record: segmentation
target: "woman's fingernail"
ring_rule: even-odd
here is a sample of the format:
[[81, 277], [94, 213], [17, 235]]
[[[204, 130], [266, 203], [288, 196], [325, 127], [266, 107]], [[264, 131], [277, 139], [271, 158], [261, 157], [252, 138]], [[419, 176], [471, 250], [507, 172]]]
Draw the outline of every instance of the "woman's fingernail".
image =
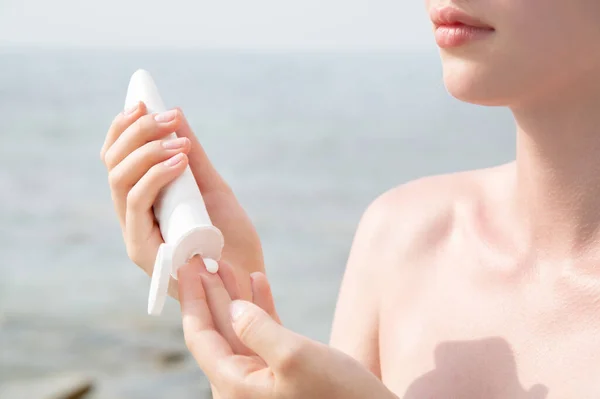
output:
[[230, 313], [232, 322], [234, 322], [238, 320], [243, 314], [246, 310], [247, 309], [247, 305], [245, 301], [239, 300], [234, 300], [230, 305]]
[[124, 114], [126, 115], [130, 115], [134, 113], [138, 108], [139, 107], [139, 103], [137, 103], [124, 110]]
[[159, 122], [163, 123], [172, 121], [176, 117], [177, 113], [177, 110], [170, 110], [162, 113], [156, 114], [154, 118], [158, 122]]
[[162, 144], [163, 148], [168, 149], [177, 149], [181, 148], [185, 146], [187, 141], [187, 138], [183, 137], [179, 138], [167, 140], [163, 141]]
[[181, 153], [178, 154], [165, 161], [165, 165], [171, 167], [179, 164], [183, 159], [184, 155]]

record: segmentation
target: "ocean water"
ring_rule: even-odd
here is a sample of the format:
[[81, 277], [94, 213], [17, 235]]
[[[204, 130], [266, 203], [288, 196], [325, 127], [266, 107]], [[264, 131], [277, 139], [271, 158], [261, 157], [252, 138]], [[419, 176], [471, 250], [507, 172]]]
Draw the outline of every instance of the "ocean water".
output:
[[55, 373], [85, 372], [95, 381], [94, 398], [208, 398], [207, 383], [184, 348], [177, 305], [172, 299], [159, 319], [145, 315], [149, 278], [128, 260], [110, 198], [105, 171], [98, 154], [111, 119], [121, 110], [129, 77], [139, 67], [150, 70], [169, 106], [181, 106], [216, 167], [231, 185], [259, 231], [278, 310], [286, 326], [315, 340], [326, 341], [346, 260], [358, 219], [371, 200], [390, 188], [422, 176], [494, 165], [514, 158], [514, 127], [507, 111], [464, 104], [452, 99], [443, 88], [440, 63], [435, 52], [368, 54], [254, 53], [229, 52], [1, 49], [0, 54], [0, 358], [0, 384], [13, 380], [41, 377]]

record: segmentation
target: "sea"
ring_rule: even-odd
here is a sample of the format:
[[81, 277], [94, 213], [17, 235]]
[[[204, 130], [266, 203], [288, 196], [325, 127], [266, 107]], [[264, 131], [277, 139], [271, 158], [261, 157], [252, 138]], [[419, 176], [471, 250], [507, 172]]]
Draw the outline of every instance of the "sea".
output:
[[170, 299], [161, 317], [149, 317], [145, 311], [150, 279], [128, 259], [111, 200], [106, 170], [98, 155], [112, 119], [123, 107], [128, 81], [134, 71], [142, 67], [152, 74], [168, 107], [181, 106], [214, 165], [234, 190], [259, 232], [278, 312], [287, 327], [316, 341], [327, 342], [344, 268], [359, 218], [371, 201], [389, 189], [424, 176], [492, 166], [513, 160], [515, 149], [514, 124], [507, 110], [460, 103], [445, 91], [438, 54], [432, 50], [404, 52], [285, 52], [173, 49], [0, 48], [0, 385], [74, 373], [86, 375], [94, 384], [89, 398], [147, 399], [173, 397], [180, 399], [210, 397], [207, 381], [185, 348], [178, 304]]

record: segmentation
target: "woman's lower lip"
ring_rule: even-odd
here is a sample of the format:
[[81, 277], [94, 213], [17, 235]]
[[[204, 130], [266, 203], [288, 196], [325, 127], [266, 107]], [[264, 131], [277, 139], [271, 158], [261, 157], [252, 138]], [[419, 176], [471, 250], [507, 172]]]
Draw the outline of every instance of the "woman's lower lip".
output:
[[438, 26], [435, 30], [435, 38], [437, 45], [441, 48], [449, 48], [458, 47], [472, 41], [482, 39], [490, 35], [494, 30], [490, 28], [483, 28], [464, 25], [449, 25], [447, 26]]

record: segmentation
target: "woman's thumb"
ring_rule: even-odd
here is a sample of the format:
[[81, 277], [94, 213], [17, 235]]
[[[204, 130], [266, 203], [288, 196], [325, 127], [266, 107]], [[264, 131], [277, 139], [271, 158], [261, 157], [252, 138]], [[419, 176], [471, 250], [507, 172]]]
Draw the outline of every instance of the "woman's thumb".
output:
[[285, 328], [268, 315], [263, 309], [247, 301], [236, 300], [231, 303], [231, 317], [234, 330], [244, 345], [245, 345], [259, 356], [271, 367], [276, 368], [283, 362], [289, 359], [289, 355], [304, 341], [304, 338]]

